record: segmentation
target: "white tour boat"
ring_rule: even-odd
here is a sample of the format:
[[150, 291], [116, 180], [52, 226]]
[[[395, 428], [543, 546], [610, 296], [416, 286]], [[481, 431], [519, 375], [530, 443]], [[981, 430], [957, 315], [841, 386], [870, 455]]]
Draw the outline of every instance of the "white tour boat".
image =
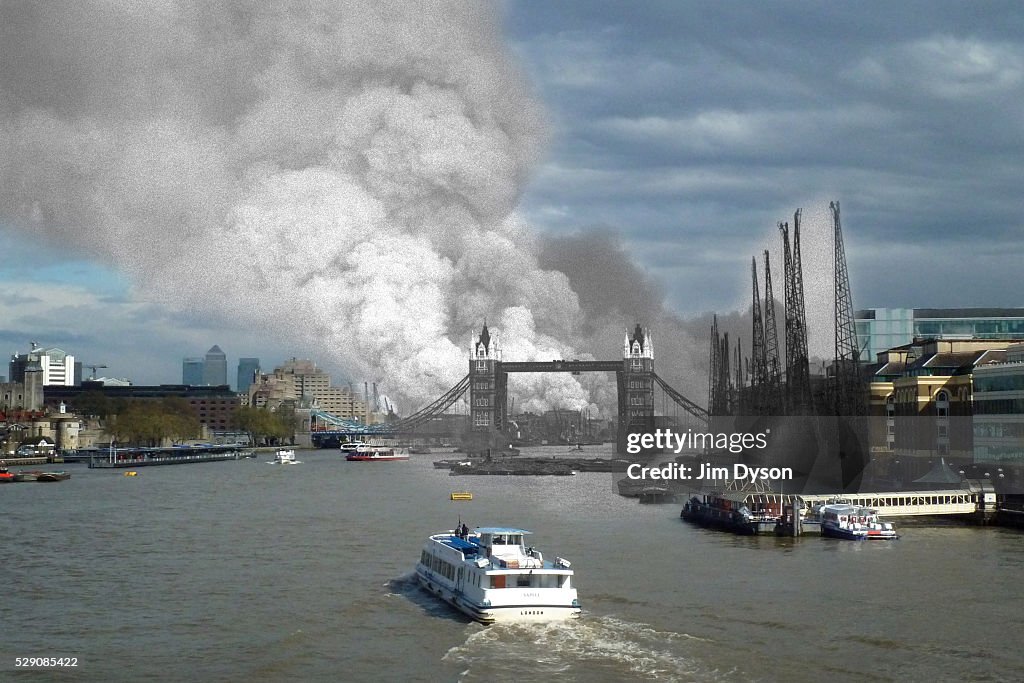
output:
[[850, 540], [892, 540], [899, 538], [892, 524], [879, 521], [876, 510], [870, 508], [848, 504], [828, 504], [821, 508], [820, 516], [821, 524], [821, 533], [825, 536]]
[[567, 560], [556, 558], [552, 561], [545, 560], [540, 551], [524, 546], [524, 537], [531, 532], [522, 529], [498, 527], [481, 527], [470, 534], [464, 525], [461, 530], [431, 535], [425, 545], [415, 571], [420, 585], [479, 622], [486, 623], [514, 621], [553, 621], [579, 617], [581, 611], [576, 590], [572, 584], [573, 573]]
[[276, 451], [275, 458], [273, 461], [268, 462], [268, 464], [301, 464], [301, 462], [296, 459], [295, 451], [292, 449], [280, 449]]
[[345, 455], [356, 452], [359, 448], [368, 447], [370, 444], [360, 441], [352, 441], [350, 442], [342, 443], [339, 448], [341, 454]]

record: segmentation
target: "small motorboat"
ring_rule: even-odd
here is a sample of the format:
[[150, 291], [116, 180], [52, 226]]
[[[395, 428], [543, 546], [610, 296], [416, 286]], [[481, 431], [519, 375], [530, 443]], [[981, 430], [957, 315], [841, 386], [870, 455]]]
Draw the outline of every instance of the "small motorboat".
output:
[[274, 461], [267, 462], [270, 464], [275, 464], [290, 465], [301, 464], [301, 461], [296, 460], [295, 450], [291, 449], [280, 449], [276, 452]]
[[821, 531], [824, 536], [849, 540], [894, 540], [899, 538], [892, 524], [878, 521], [877, 510], [865, 507], [846, 504], [831, 504], [823, 507], [821, 511]]
[[0, 483], [11, 483], [16, 481], [16, 475], [12, 473], [5, 467], [0, 468]]

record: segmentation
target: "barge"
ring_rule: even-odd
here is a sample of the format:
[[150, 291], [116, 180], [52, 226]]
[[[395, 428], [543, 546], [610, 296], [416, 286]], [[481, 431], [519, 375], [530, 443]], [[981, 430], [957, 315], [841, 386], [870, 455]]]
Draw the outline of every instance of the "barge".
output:
[[680, 516], [684, 520], [703, 526], [720, 529], [743, 535], [793, 535], [793, 507], [799, 512], [803, 509], [802, 499], [796, 494], [784, 494], [767, 491], [740, 491], [730, 490], [705, 493], [701, 496], [693, 496], [682, 508]]

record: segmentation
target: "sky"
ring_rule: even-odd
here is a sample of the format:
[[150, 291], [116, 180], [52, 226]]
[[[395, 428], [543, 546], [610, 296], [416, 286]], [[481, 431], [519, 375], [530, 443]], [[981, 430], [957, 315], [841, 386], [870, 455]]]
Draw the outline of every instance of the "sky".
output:
[[[409, 403], [422, 401], [463, 374], [468, 331], [485, 319], [501, 330], [507, 358], [617, 357], [623, 331], [638, 321], [651, 326], [664, 354], [680, 356], [679, 383], [700, 388], [707, 313], [736, 314], [750, 305], [750, 258], [771, 249], [777, 298], [782, 294], [778, 225], [802, 207], [812, 346], [826, 347], [831, 275], [828, 201], [839, 200], [855, 307], [1022, 306], [1020, 181], [1024, 174], [1024, 8], [1017, 3], [509, 2], [481, 9], [439, 4], [423, 17], [401, 4], [358, 3], [288, 16], [235, 7], [197, 17], [187, 9], [127, 17], [5, 6], [0, 99], [0, 293], [0, 339], [10, 352], [51, 344], [139, 384], [180, 382], [181, 360], [219, 344], [228, 355], [230, 376], [238, 357], [259, 356], [267, 367], [293, 356], [312, 358], [344, 381], [433, 378]], [[588, 403], [573, 386], [529, 386], [550, 408], [562, 400]]]

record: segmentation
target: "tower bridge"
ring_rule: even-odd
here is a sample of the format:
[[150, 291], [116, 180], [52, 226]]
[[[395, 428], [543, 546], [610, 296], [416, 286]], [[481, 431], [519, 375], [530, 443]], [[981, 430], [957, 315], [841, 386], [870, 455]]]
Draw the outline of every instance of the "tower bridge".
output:
[[513, 373], [570, 373], [574, 375], [593, 372], [615, 373], [618, 399], [617, 448], [624, 453], [629, 433], [653, 432], [655, 428], [655, 386], [660, 387], [666, 398], [702, 423], [707, 424], [708, 412], [674, 389], [654, 372], [654, 351], [651, 333], [639, 325], [624, 338], [622, 360], [600, 360], [504, 361], [498, 338], [484, 324], [479, 334], [471, 341], [468, 374], [446, 393], [419, 411], [396, 422], [372, 425], [342, 419], [320, 411], [313, 411], [313, 421], [319, 424], [319, 438], [372, 435], [389, 436], [409, 432], [444, 412], [468, 392], [470, 417], [469, 448], [482, 449], [507, 445], [510, 422], [508, 395], [508, 374]]
[[488, 435], [505, 435], [509, 426], [507, 381], [509, 373], [566, 372], [577, 374], [585, 372], [614, 372], [616, 376], [618, 400], [617, 450], [625, 453], [627, 436], [632, 433], [654, 432], [655, 426], [654, 385], [658, 384], [675, 403], [702, 422], [707, 423], [708, 411], [684, 397], [654, 373], [654, 347], [651, 333], [637, 324], [633, 332], [624, 339], [622, 360], [609, 361], [554, 360], [547, 362], [509, 362], [503, 360], [500, 342], [484, 325], [479, 335], [472, 343], [469, 364], [469, 380], [471, 423], [471, 433], [478, 448], [493, 440]]

